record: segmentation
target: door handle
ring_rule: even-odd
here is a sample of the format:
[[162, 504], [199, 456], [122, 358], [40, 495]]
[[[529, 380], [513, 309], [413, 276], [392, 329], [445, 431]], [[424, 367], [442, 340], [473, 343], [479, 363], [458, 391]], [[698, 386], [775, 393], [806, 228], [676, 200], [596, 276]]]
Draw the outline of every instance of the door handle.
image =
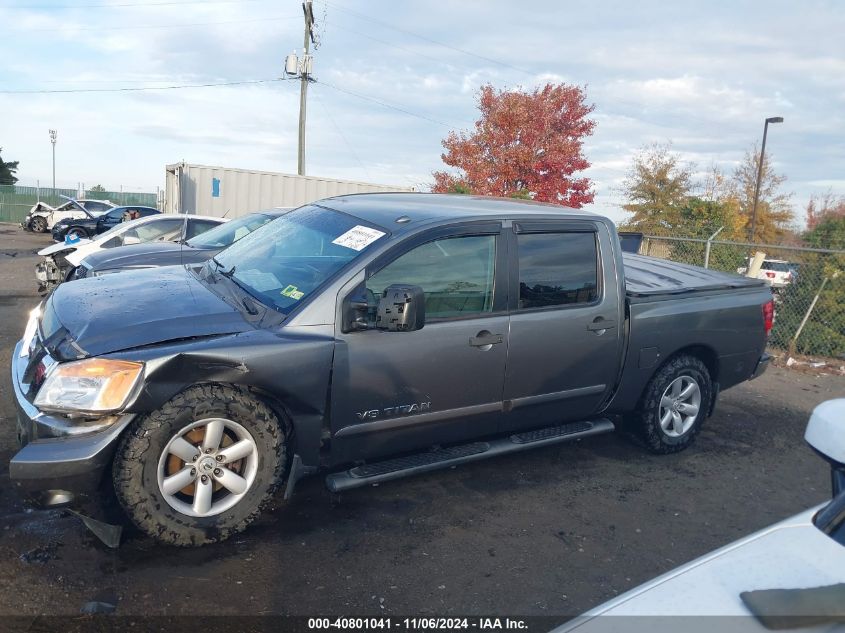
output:
[[587, 329], [590, 331], [596, 332], [614, 328], [616, 327], [616, 321], [612, 320], [608, 320], [598, 316], [595, 320], [587, 325]]
[[496, 344], [501, 344], [503, 341], [503, 334], [492, 334], [488, 332], [479, 332], [477, 336], [471, 337], [469, 339], [469, 345], [475, 347], [481, 347], [490, 346]]

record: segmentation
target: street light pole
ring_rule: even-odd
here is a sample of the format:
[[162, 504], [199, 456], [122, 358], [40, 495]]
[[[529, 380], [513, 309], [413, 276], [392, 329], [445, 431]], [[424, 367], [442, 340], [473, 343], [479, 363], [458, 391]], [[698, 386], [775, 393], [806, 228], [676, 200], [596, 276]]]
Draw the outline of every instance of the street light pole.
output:
[[758, 170], [753, 203], [752, 213], [750, 243], [754, 243], [755, 233], [757, 212], [763, 169], [768, 125], [771, 123], [781, 123], [784, 121], [783, 117], [770, 117], [765, 119], [764, 132], [758, 166]]
[[55, 148], [57, 140], [57, 130], [53, 129], [49, 129], [49, 134], [52, 147], [52, 186], [55, 194], [56, 183], [55, 176]]

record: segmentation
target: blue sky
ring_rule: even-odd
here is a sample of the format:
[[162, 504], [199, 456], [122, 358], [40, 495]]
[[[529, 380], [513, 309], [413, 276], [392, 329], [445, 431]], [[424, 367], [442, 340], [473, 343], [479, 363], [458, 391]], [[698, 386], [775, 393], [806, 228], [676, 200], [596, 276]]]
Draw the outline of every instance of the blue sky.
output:
[[[647, 143], [666, 141], [703, 173], [713, 162], [729, 173], [762, 132], [764, 117], [781, 115], [786, 122], [770, 128], [768, 147], [778, 171], [785, 174], [799, 218], [811, 193], [845, 194], [845, 2], [605, 2], [569, 1], [521, 3], [492, 0], [405, 2], [373, 0], [315, 0], [319, 37], [308, 107], [308, 174], [426, 188], [432, 171], [441, 168], [441, 141], [451, 129], [468, 129], [476, 119], [475, 92], [483, 82], [507, 89], [558, 80], [586, 86], [598, 125], [585, 147], [597, 195], [592, 210], [622, 219], [620, 183], [636, 149]], [[285, 55], [302, 46], [302, 13], [297, 0], [0, 0], [0, 91], [131, 88], [279, 78]], [[58, 128], [57, 184], [150, 190], [163, 185], [165, 164], [180, 161], [295, 173], [299, 87], [293, 80], [257, 84], [175, 90], [56, 94], [0, 94], [0, 141], [4, 159], [20, 160], [20, 184], [49, 183], [51, 173], [48, 128]]]

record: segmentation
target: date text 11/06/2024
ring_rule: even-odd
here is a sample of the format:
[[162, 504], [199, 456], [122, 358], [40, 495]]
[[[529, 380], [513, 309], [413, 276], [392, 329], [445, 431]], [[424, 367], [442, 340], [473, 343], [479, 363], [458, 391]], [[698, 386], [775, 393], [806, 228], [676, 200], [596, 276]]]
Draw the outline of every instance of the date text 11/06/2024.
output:
[[524, 630], [528, 628], [527, 623], [521, 619], [490, 617], [464, 618], [447, 618], [427, 617], [400, 618], [378, 617], [340, 617], [336, 618], [308, 618], [308, 630], [329, 630], [333, 629], [350, 630], [389, 630], [393, 629], [414, 630]]

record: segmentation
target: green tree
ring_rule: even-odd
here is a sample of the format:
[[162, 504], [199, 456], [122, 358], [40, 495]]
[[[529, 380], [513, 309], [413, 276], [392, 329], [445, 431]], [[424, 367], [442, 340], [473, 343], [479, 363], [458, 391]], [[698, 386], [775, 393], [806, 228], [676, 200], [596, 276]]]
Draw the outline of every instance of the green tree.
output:
[[[774, 172], [771, 155], [767, 154], [764, 160], [756, 218], [754, 241], [760, 243], [778, 243], [788, 234], [790, 225], [794, 219], [791, 201], [791, 194], [782, 192], [781, 187], [786, 180], [785, 176]], [[747, 238], [751, 238], [750, 232], [754, 198], [759, 162], [759, 150], [756, 144], [748, 150], [733, 175], [733, 183], [739, 203], [741, 213], [745, 221]]]
[[845, 250], [845, 216], [829, 215], [823, 219], [810, 230], [804, 234], [805, 241], [812, 247], [819, 248]]
[[[19, 161], [4, 162], [1, 155], [0, 158], [0, 185], [14, 185], [19, 179], [14, 175], [18, 168]], [[2, 153], [2, 148], [0, 148], [0, 153]]]
[[102, 185], [98, 184], [88, 189], [88, 192], [92, 192], [101, 193], [106, 192], [106, 190]]
[[691, 166], [682, 163], [679, 155], [671, 150], [671, 143], [646, 145], [633, 157], [633, 162], [623, 183], [623, 193], [628, 202], [623, 205], [623, 209], [633, 214], [624, 224], [625, 228], [651, 234], [664, 234], [678, 227], [682, 219], [682, 211], [686, 205], [693, 187]]
[[805, 210], [806, 220], [808, 230], [812, 230], [821, 222], [830, 217], [834, 217], [845, 218], [845, 198], [836, 198], [831, 191], [829, 191], [822, 196], [812, 195]]

